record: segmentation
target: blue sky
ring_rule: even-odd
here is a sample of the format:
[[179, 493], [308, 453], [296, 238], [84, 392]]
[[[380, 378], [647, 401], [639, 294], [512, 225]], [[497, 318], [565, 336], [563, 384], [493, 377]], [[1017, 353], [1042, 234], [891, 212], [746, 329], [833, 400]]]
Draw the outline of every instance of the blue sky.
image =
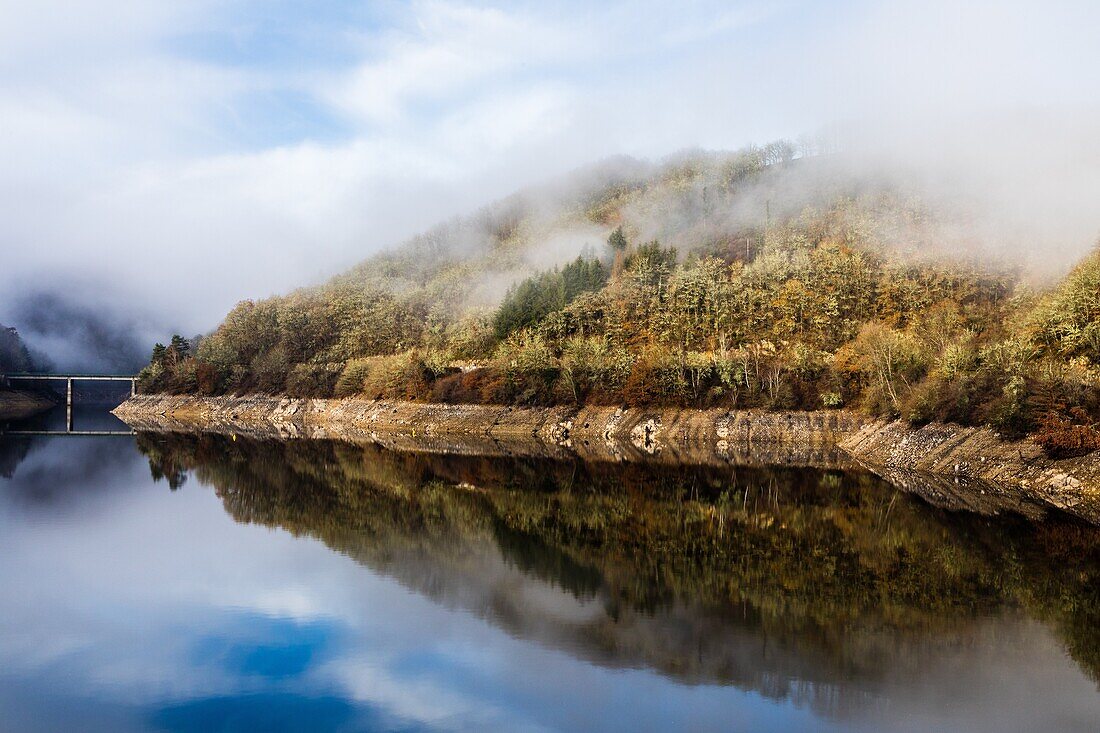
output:
[[812, 132], [839, 122], [866, 125], [897, 149], [938, 150], [938, 135], [953, 137], [955, 151], [1019, 144], [1017, 130], [996, 137], [971, 119], [1016, 119], [1035, 111], [1078, 120], [1100, 108], [1099, 8], [1082, 0], [834, 2], [553, 2], [477, 3], [449, 0], [413, 2], [109, 0], [93, 3], [0, 1], [0, 245], [9, 266], [0, 275], [0, 291], [47, 279], [58, 287], [86, 287], [128, 304], [139, 298], [149, 309], [194, 331], [209, 329], [233, 302], [318, 281], [380, 248], [515, 190], [614, 154], [656, 158], [690, 147], [725, 149]]

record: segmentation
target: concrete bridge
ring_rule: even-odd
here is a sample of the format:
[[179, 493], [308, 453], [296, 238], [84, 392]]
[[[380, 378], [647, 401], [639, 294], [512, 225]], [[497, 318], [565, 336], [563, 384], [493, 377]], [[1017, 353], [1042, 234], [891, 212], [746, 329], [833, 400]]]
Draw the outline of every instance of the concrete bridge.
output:
[[[101, 432], [74, 431], [72, 414], [73, 400], [73, 381], [118, 381], [130, 383], [130, 395], [135, 396], [137, 375], [107, 374], [55, 374], [25, 373], [11, 373], [0, 375], [0, 384], [11, 387], [24, 383], [39, 381], [66, 381], [66, 427], [65, 434], [101, 434]], [[60, 434], [60, 430], [51, 434]]]
[[75, 436], [103, 436], [136, 435], [136, 431], [132, 430], [75, 430], [71, 429], [63, 430], [20, 430], [0, 430], [0, 436]]

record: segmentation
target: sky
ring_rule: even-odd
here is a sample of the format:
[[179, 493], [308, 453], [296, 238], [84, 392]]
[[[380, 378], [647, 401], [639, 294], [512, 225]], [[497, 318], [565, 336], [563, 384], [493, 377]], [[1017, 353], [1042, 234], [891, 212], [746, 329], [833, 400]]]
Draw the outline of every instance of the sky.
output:
[[[233, 303], [320, 281], [377, 250], [524, 187], [615, 154], [656, 159], [687, 148], [732, 149], [845, 124], [869, 143], [919, 162], [946, 157], [978, 160], [975, 188], [1012, 187], [1005, 210], [1034, 209], [1035, 217], [1087, 211], [1098, 190], [1100, 156], [1094, 122], [1100, 119], [1100, 4], [1091, 1], [975, 0], [712, 2], [338, 2], [334, 0], [97, 0], [0, 0], [0, 321], [16, 321], [49, 293], [128, 319], [135, 334], [210, 331]], [[1067, 236], [1087, 243], [1092, 220], [1075, 221]], [[1026, 185], [1012, 177], [1026, 162]], [[1051, 179], [1075, 183], [1050, 190]]]

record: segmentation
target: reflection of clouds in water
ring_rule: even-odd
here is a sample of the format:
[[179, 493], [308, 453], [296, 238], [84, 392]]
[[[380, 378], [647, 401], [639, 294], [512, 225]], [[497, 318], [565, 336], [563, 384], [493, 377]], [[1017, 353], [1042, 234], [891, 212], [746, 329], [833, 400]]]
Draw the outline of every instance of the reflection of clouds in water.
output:
[[[539, 729], [524, 718], [527, 714], [550, 715], [556, 704], [539, 698], [545, 650], [528, 650], [526, 645], [461, 612], [449, 611], [315, 543], [296, 540], [286, 533], [232, 522], [211, 492], [188, 490], [174, 494], [147, 485], [144, 462], [136, 453], [124, 472], [129, 491], [93, 494], [100, 505], [77, 525], [67, 522], [26, 525], [16, 516], [4, 515], [0, 577], [10, 592], [0, 597], [0, 664], [8, 677], [37, 678], [62, 696], [91, 697], [134, 709], [184, 700], [211, 699], [288, 687], [301, 694], [337, 694], [404, 719], [421, 720], [439, 728]], [[248, 673], [256, 650], [302, 654], [287, 629], [327, 629], [340, 640], [306, 661], [294, 675], [276, 679]], [[562, 654], [555, 674], [575, 675], [573, 659]], [[298, 619], [271, 620], [271, 611], [292, 613]], [[564, 602], [574, 602], [559, 591], [542, 591]], [[608, 672], [588, 667], [588, 675], [605, 676]]]
[[[0, 506], [0, 687], [23, 690], [18, 699], [0, 693], [6, 720], [38, 714], [64, 728], [63, 711], [95, 708], [93, 724], [109, 720], [117, 731], [154, 724], [171, 729], [192, 729], [235, 712], [258, 727], [282, 710], [284, 724], [296, 723], [292, 711], [310, 711], [314, 725], [374, 729], [421, 725], [436, 729], [564, 730], [727, 729], [733, 722], [748, 729], [892, 728], [900, 721], [914, 729], [1012, 730], [1038, 727], [1056, 709], [1071, 723], [1096, 713], [1095, 688], [1066, 658], [1045, 627], [1008, 618], [980, 620], [954, 651], [937, 646], [914, 663], [884, 664], [888, 675], [875, 687], [881, 703], [847, 710], [844, 725], [820, 720], [796, 689], [785, 702], [719, 685], [685, 685], [646, 669], [613, 669], [581, 660], [606, 657], [580, 647], [575, 629], [602, 621], [598, 601], [576, 597], [484, 545], [457, 573], [426, 553], [397, 548], [384, 569], [405, 586], [312, 540], [296, 539], [283, 530], [234, 523], [215, 494], [193, 482], [178, 493], [151, 482], [145, 458], [127, 446], [83, 482], [71, 476], [61, 504], [36, 508], [33, 522], [8, 498], [21, 477], [6, 483]], [[674, 646], [693, 618], [664, 611], [654, 614], [627, 614], [618, 622]], [[50, 459], [78, 462], [86, 449], [50, 443], [33, 475], [47, 471]], [[756, 644], [752, 634], [737, 636], [718, 623], [707, 637], [714, 645]], [[609, 645], [630, 637], [622, 625], [604, 639]], [[769, 655], [783, 653], [778, 639]]]
[[[468, 695], [455, 689], [454, 678], [435, 679], [425, 670], [418, 674], [397, 672], [379, 665], [379, 659], [365, 655], [360, 658], [350, 657], [339, 660], [326, 670], [334, 679], [338, 680], [349, 699], [382, 707], [402, 719], [420, 721], [438, 730], [538, 730], [543, 729], [493, 704], [492, 698]], [[401, 665], [403, 659], [388, 659], [386, 663]], [[441, 665], [447, 660], [438, 657], [433, 663]]]

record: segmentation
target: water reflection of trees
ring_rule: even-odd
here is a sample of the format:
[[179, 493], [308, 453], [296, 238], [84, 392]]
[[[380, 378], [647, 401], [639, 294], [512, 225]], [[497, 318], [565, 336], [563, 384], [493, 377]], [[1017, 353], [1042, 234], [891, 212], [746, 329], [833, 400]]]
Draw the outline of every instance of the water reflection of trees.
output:
[[140, 436], [139, 442], [157, 471], [171, 476], [190, 469], [200, 483], [212, 485], [233, 517], [318, 538], [333, 548], [442, 602], [470, 609], [517, 635], [534, 638], [603, 664], [650, 667], [686, 680], [727, 681], [771, 695], [803, 698], [833, 714], [873, 693], [879, 680], [920, 668], [923, 654], [977, 642], [979, 621], [995, 615], [1027, 615], [1053, 625], [1076, 661], [1095, 679], [1099, 670], [1100, 546], [1096, 530], [1073, 524], [947, 514], [895, 491], [868, 473], [805, 469], [624, 465], [397, 453], [374, 447], [325, 442], [262, 442], [213, 436]]
[[31, 439], [24, 437], [2, 436], [0, 440], [0, 478], [12, 478], [17, 468], [27, 456], [31, 446]]

